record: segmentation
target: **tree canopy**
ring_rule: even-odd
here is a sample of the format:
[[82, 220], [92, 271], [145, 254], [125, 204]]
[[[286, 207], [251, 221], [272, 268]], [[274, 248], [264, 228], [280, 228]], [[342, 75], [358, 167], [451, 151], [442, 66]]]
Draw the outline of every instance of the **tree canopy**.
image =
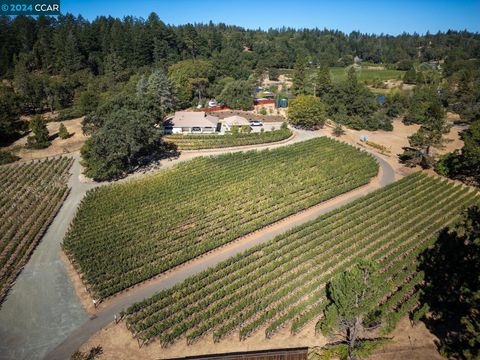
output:
[[254, 85], [251, 81], [243, 80], [235, 80], [227, 83], [217, 98], [217, 100], [224, 103], [229, 107], [233, 109], [248, 110], [253, 109], [253, 93]]
[[326, 119], [326, 112], [325, 107], [320, 98], [310, 95], [301, 95], [290, 102], [287, 115], [289, 120], [292, 125], [310, 129], [320, 128], [324, 126]]
[[328, 304], [324, 312], [324, 317], [317, 325], [325, 336], [339, 333], [348, 345], [348, 352], [350, 360], [356, 359], [355, 350], [358, 346], [359, 341], [364, 332], [379, 315], [376, 311], [379, 301], [379, 291], [380, 287], [376, 264], [371, 262], [363, 261], [358, 263], [351, 269], [339, 275], [328, 284], [327, 290]]
[[155, 126], [155, 121], [148, 112], [122, 108], [106, 115], [102, 127], [89, 138], [81, 149], [82, 163], [85, 168], [85, 175], [96, 180], [109, 180], [121, 177], [151, 159], [160, 154], [162, 150], [162, 130]]

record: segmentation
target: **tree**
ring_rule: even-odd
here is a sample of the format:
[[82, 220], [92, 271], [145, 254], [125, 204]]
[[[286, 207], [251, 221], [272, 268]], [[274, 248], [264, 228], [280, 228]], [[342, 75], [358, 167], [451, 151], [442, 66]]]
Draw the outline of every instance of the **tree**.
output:
[[40, 115], [35, 115], [32, 119], [29, 124], [29, 129], [33, 132], [33, 136], [29, 136], [27, 139], [27, 147], [37, 149], [41, 149], [50, 146], [51, 142], [49, 136], [49, 132], [45, 122]]
[[295, 95], [303, 95], [307, 93], [306, 87], [306, 77], [307, 63], [306, 56], [302, 54], [299, 54], [295, 63], [293, 71], [292, 85], [293, 91]]
[[324, 311], [324, 316], [317, 325], [315, 329], [320, 329], [325, 336], [339, 333], [343, 340], [348, 346], [348, 351], [349, 359], [353, 360], [356, 359], [355, 351], [364, 331], [370, 329], [374, 324], [378, 325], [379, 317], [378, 310], [380, 282], [377, 273], [378, 269], [375, 263], [365, 261], [361, 261], [352, 268], [336, 277], [328, 284], [327, 289], [328, 304]]
[[157, 69], [149, 76], [147, 81], [143, 76], [140, 80], [137, 86], [137, 96], [139, 97], [139, 101], [142, 102], [144, 110], [150, 112], [156, 119], [163, 119], [164, 116], [175, 108], [176, 99], [173, 93], [173, 87], [162, 69]]
[[445, 113], [441, 105], [437, 101], [429, 104], [426, 110], [426, 117], [424, 122], [416, 133], [408, 137], [410, 147], [404, 148], [404, 153], [399, 156], [401, 162], [402, 162], [409, 166], [413, 166], [420, 165], [425, 168], [429, 168], [433, 164], [433, 160], [430, 154], [431, 147], [438, 148], [442, 148], [445, 141], [443, 135], [449, 132], [450, 127], [446, 122]]
[[345, 130], [343, 128], [341, 124], [336, 123], [334, 128], [333, 130], [333, 134], [337, 137], [339, 137], [345, 134]]
[[478, 359], [480, 355], [480, 278], [477, 273], [480, 268], [480, 207], [473, 206], [463, 212], [460, 220], [442, 231], [433, 247], [427, 249], [421, 254], [419, 270], [423, 271], [425, 284], [421, 294], [421, 301], [429, 306], [429, 314], [425, 321], [428, 328], [439, 338], [441, 351], [447, 358], [464, 359]]
[[161, 139], [161, 129], [155, 126], [155, 120], [147, 113], [143, 111], [133, 110], [123, 108], [107, 115], [103, 122], [105, 124], [89, 138], [81, 149], [82, 160], [82, 164], [85, 168], [85, 175], [96, 180], [109, 180], [118, 178], [133, 170], [140, 165], [149, 161], [159, 155], [163, 149], [163, 145]]
[[81, 93], [80, 96], [80, 108], [82, 113], [84, 114], [88, 114], [96, 110], [100, 102], [100, 98], [97, 91], [95, 91], [92, 89], [87, 89], [87, 90]]
[[249, 110], [253, 109], [253, 93], [254, 85], [250, 81], [242, 80], [235, 80], [227, 83], [222, 91], [219, 96], [217, 100], [224, 103], [232, 109]]
[[469, 127], [460, 134], [464, 144], [461, 150], [446, 154], [439, 160], [435, 166], [435, 170], [440, 174], [454, 179], [458, 179], [473, 185], [480, 185], [480, 120], [476, 120]]
[[196, 96], [199, 100], [207, 95], [205, 91], [208, 84], [214, 81], [215, 75], [215, 70], [211, 62], [204, 60], [183, 60], [169, 67], [168, 73], [168, 77], [176, 89], [176, 93], [180, 107], [187, 107], [191, 105], [192, 101]]
[[279, 72], [277, 68], [272, 68], [274, 67], [270, 68], [269, 67], [268, 74], [269, 79], [275, 81], [279, 79]]
[[13, 90], [3, 85], [0, 85], [0, 144], [5, 144], [19, 137], [26, 129], [26, 123], [19, 118], [20, 112], [19, 102], [20, 104], [21, 98], [13, 92]]
[[406, 84], [416, 84], [417, 78], [417, 74], [415, 68], [412, 67], [404, 74], [403, 81]]
[[309, 95], [301, 95], [290, 102], [287, 115], [290, 123], [296, 126], [312, 129], [323, 127], [326, 120], [326, 112], [325, 107], [321, 100], [317, 97]]
[[62, 139], [66, 139], [70, 137], [70, 134], [67, 129], [63, 123], [61, 123], [59, 127], [58, 134], [58, 136]]
[[328, 66], [323, 65], [318, 69], [315, 80], [316, 95], [322, 98], [324, 95], [329, 94], [332, 90], [333, 87], [330, 75], [330, 71]]

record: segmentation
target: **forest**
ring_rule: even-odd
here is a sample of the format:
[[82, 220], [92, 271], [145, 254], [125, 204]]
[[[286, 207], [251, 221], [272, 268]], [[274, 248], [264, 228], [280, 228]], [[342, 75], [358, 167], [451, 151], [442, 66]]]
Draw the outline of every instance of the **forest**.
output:
[[[427, 124], [432, 118], [435, 125], [425, 126], [402, 158], [404, 162], [430, 167], [429, 147], [441, 145], [441, 134], [446, 131], [445, 118], [446, 110], [458, 113], [463, 123], [472, 123], [480, 117], [480, 34], [466, 31], [452, 31], [421, 34], [379, 35], [318, 29], [300, 29], [286, 28], [262, 30], [246, 29], [221, 23], [167, 25], [154, 12], [145, 19], [127, 16], [123, 18], [99, 17], [92, 21], [69, 14], [56, 17], [0, 17], [0, 75], [3, 81], [0, 87], [0, 144], [5, 145], [35, 129], [20, 116], [55, 112], [57, 121], [85, 116], [83, 131], [92, 136], [82, 151], [84, 163], [93, 178], [106, 179], [121, 176], [138, 166], [157, 149], [161, 149], [160, 132], [163, 116], [176, 110], [205, 105], [208, 99], [215, 98], [231, 107], [246, 110], [253, 108], [254, 89], [266, 75], [275, 81], [281, 73], [289, 72], [293, 83], [291, 88], [276, 94], [293, 100], [296, 96], [315, 95], [321, 99], [321, 118], [314, 126], [323, 124], [327, 116], [338, 124], [355, 129], [392, 130], [392, 119], [401, 116], [406, 124]], [[388, 71], [404, 74], [403, 83], [415, 86], [414, 90], [393, 91], [386, 94], [384, 102], [379, 102], [378, 97], [353, 70], [358, 63], [381, 64]], [[442, 162], [443, 172], [455, 176], [462, 171], [455, 163], [464, 159], [454, 155]], [[127, 138], [137, 138], [133, 133], [139, 128], [146, 135], [126, 148], [120, 145], [126, 140], [111, 136], [115, 131]], [[48, 142], [32, 138], [32, 145], [48, 146]], [[433, 130], [436, 140], [426, 144], [424, 140]], [[290, 123], [303, 127], [306, 122], [291, 118]], [[6, 163], [14, 158], [7, 153], [0, 152]], [[121, 154], [114, 158], [105, 159], [104, 153]]]

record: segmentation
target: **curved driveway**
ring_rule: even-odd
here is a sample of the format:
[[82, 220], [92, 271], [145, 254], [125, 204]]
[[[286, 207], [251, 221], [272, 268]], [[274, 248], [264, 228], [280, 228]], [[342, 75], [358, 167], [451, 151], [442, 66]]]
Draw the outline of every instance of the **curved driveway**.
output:
[[[113, 298], [106, 307], [98, 311], [95, 316], [89, 319], [76, 296], [73, 286], [59, 257], [60, 245], [79, 204], [85, 193], [96, 185], [82, 183], [77, 180], [80, 170], [77, 155], [72, 171], [71, 192], [27, 265], [20, 275], [0, 311], [0, 359], [53, 359], [66, 359], [95, 333], [112, 321], [115, 315], [125, 308], [208, 268], [250, 247], [272, 239], [283, 232], [364, 195], [395, 180], [394, 171], [388, 163], [374, 153], [381, 167], [381, 177], [377, 182], [337, 197], [335, 201], [327, 201], [251, 234], [184, 265], [141, 286]], [[179, 162], [191, 159], [195, 157], [262, 148], [273, 148], [316, 137], [323, 134], [297, 130], [295, 137], [286, 142], [273, 144], [238, 148], [193, 152], [185, 152], [176, 160], [162, 162], [161, 168], [168, 168]]]

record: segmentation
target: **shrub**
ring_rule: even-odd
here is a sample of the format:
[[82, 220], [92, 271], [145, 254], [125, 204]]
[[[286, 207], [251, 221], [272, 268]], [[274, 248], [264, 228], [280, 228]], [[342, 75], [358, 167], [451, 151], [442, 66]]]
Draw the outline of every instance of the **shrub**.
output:
[[0, 151], [0, 165], [2, 165], [14, 162], [20, 159], [19, 157], [14, 154], [10, 152], [4, 151]]

